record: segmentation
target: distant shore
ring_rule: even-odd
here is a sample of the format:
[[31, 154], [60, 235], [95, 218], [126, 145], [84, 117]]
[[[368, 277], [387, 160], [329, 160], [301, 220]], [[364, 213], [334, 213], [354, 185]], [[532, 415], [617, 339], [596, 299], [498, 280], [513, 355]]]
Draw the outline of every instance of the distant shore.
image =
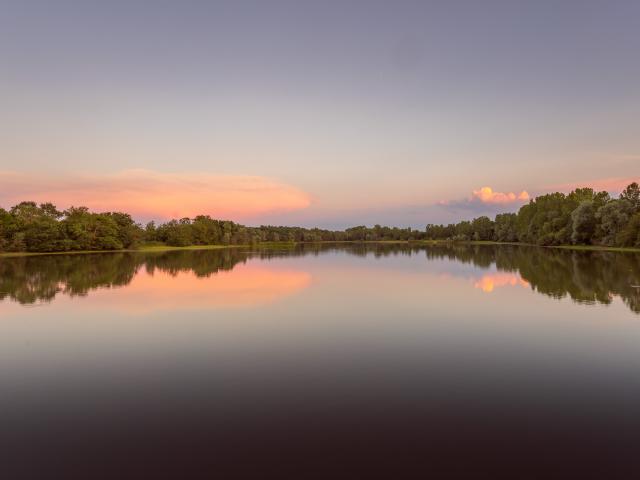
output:
[[462, 241], [428, 240], [387, 240], [385, 241], [333, 241], [311, 242], [265, 242], [254, 244], [212, 245], [175, 246], [163, 245], [145, 245], [131, 249], [105, 250], [93, 250], [50, 252], [8, 252], [0, 253], [0, 258], [24, 257], [29, 256], [98, 254], [107, 253], [145, 253], [177, 251], [210, 250], [237, 248], [268, 247], [290, 247], [299, 245], [361, 244], [414, 245], [442, 246], [449, 245], [502, 246], [506, 245], [584, 251], [620, 252], [625, 253], [640, 253], [640, 248], [626, 247], [613, 247], [592, 245], [588, 246], [582, 245], [569, 245], [547, 246], [515, 242], [477, 241]]

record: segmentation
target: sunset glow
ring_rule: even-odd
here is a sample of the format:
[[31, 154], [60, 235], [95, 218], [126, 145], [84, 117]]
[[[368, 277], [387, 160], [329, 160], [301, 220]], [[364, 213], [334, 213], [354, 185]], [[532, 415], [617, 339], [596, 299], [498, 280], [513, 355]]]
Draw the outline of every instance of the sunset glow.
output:
[[[151, 275], [141, 270], [125, 288], [116, 291], [109, 289], [98, 290], [91, 293], [93, 301], [104, 305], [104, 308], [116, 308], [131, 314], [147, 314], [151, 312], [176, 308], [204, 309], [211, 308], [247, 308], [270, 304], [302, 290], [311, 285], [311, 275], [304, 271], [269, 268], [266, 264], [246, 264], [236, 265], [232, 271], [221, 271], [208, 277], [198, 277], [192, 272], [181, 272], [174, 275], [157, 270]], [[118, 295], [119, 302], [113, 305], [112, 298], [114, 294]]]
[[85, 206], [95, 211], [124, 211], [140, 219], [164, 219], [190, 217], [205, 213], [216, 218], [239, 220], [251, 219], [264, 214], [304, 209], [310, 205], [310, 196], [297, 188], [269, 178], [254, 176], [239, 176], [198, 173], [162, 173], [145, 170], [128, 170], [116, 174], [103, 176], [87, 175], [67, 175], [63, 177], [55, 177], [14, 172], [0, 172], [0, 183], [4, 186], [0, 192], [0, 205], [9, 206], [25, 200], [40, 202], [52, 202], [62, 209], [72, 206]]

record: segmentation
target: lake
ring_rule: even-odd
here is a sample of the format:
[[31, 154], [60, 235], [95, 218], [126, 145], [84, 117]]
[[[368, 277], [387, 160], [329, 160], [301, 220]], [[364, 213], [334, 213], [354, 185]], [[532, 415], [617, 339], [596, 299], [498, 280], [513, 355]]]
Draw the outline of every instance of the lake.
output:
[[153, 467], [167, 461], [195, 466], [257, 468], [260, 462], [320, 466], [336, 461], [360, 459], [367, 463], [404, 459], [466, 472], [488, 463], [513, 466], [523, 472], [542, 466], [557, 469], [576, 464], [613, 479], [639, 467], [636, 440], [640, 431], [640, 287], [640, 255], [510, 246], [335, 245], [287, 248], [202, 250], [35, 256], [0, 259], [0, 443], [3, 468], [22, 473], [95, 465]]

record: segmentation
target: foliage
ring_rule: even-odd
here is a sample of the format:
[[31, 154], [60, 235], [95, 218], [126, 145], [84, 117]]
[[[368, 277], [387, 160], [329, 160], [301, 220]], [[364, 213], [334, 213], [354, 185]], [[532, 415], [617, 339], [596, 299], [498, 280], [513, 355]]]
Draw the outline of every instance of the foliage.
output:
[[599, 227], [601, 238], [601, 243], [605, 245], [612, 246], [619, 245], [619, 235], [626, 227], [633, 213], [632, 204], [625, 199], [620, 199], [609, 202], [596, 212], [596, 217], [599, 223]]
[[54, 205], [49, 203], [38, 205], [34, 202], [22, 202], [8, 211], [0, 210], [0, 250], [6, 251], [49, 252], [87, 250], [111, 250], [135, 247], [142, 236], [142, 231], [128, 214], [116, 212], [102, 213], [92, 213], [85, 207], [72, 207], [63, 212], [58, 211]]
[[539, 196], [520, 208], [517, 213], [506, 213], [497, 215], [494, 221], [487, 222], [488, 217], [480, 217], [471, 222], [463, 221], [457, 224], [441, 225], [426, 225], [426, 238], [433, 240], [490, 240], [502, 242], [518, 242], [542, 245], [569, 245], [640, 246], [640, 202], [640, 188], [637, 183], [632, 183], [621, 194], [619, 199], [611, 199], [607, 192], [597, 192], [590, 188], [579, 188], [568, 194], [554, 193]]
[[593, 201], [588, 200], [583, 202], [571, 213], [572, 223], [572, 234], [571, 239], [574, 244], [590, 244], [594, 236], [596, 229], [596, 223], [595, 210]]

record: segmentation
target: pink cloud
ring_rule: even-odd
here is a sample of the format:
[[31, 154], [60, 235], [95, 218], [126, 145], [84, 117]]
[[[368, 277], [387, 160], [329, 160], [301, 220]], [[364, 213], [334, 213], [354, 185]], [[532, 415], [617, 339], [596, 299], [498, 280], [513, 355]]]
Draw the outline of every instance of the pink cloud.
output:
[[96, 211], [124, 211], [132, 214], [135, 218], [148, 219], [161, 219], [191, 217], [200, 214], [207, 214], [217, 218], [240, 220], [256, 218], [266, 214], [286, 212], [307, 208], [310, 204], [310, 195], [297, 188], [266, 177], [249, 176], [220, 175], [204, 173], [163, 173], [144, 170], [129, 170], [110, 175], [82, 175], [48, 176], [15, 172], [0, 172], [0, 204], [6, 207], [25, 200], [40, 202], [52, 202], [62, 209], [71, 206], [84, 206]]
[[496, 192], [490, 187], [486, 186], [474, 191], [470, 200], [478, 200], [484, 203], [501, 204], [519, 202], [524, 202], [529, 200], [529, 193], [523, 190], [518, 194], [511, 192], [508, 193]]
[[528, 201], [530, 197], [529, 193], [524, 190], [517, 194], [513, 192], [504, 193], [494, 191], [491, 187], [485, 186], [478, 190], [474, 190], [470, 196], [461, 200], [441, 200], [435, 205], [457, 215], [464, 215], [464, 218], [469, 215], [492, 215], [506, 211], [512, 211]]

